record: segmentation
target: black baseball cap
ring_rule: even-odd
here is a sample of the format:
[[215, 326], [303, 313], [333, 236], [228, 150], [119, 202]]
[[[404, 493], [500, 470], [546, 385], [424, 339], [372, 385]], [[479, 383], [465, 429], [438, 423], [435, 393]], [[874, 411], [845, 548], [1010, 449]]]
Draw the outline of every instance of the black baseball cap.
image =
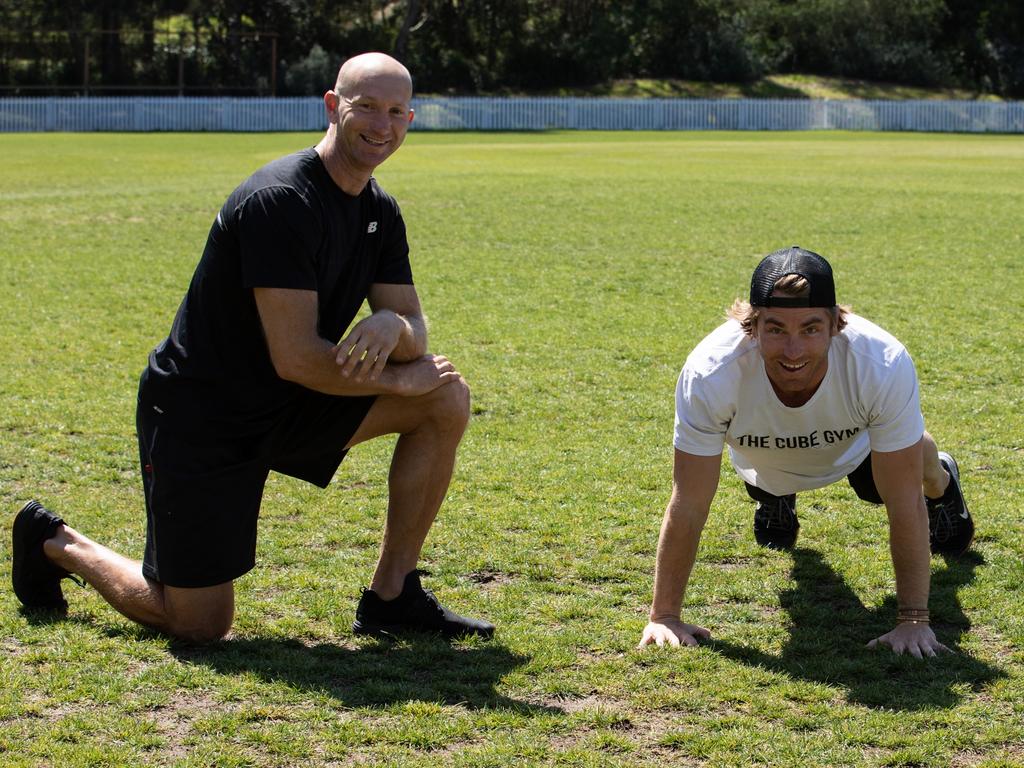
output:
[[[752, 275], [749, 304], [756, 307], [816, 307], [831, 308], [836, 305], [834, 282], [831, 266], [822, 256], [794, 245], [768, 254], [759, 264]], [[796, 297], [772, 297], [775, 283], [781, 278], [792, 274], [799, 275], [808, 282], [810, 289], [808, 296]]]

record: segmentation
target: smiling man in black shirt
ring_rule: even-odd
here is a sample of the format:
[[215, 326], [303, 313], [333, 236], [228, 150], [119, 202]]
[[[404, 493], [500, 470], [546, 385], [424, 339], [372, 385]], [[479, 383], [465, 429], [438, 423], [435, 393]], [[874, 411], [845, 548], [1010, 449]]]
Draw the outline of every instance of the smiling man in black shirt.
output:
[[[216, 640], [229, 633], [234, 613], [234, 580], [254, 567], [258, 514], [265, 481], [271, 469], [326, 487], [347, 451], [360, 442], [386, 434], [399, 434], [391, 466], [386, 527], [376, 570], [360, 601], [352, 630], [362, 634], [397, 634], [408, 630], [491, 637], [493, 625], [451, 613], [420, 585], [417, 563], [422, 545], [447, 490], [458, 446], [469, 417], [469, 388], [449, 360], [427, 353], [427, 334], [409, 263], [405, 226], [397, 204], [371, 177], [375, 168], [400, 147], [412, 118], [410, 73], [392, 57], [376, 53], [351, 58], [340, 69], [335, 89], [323, 95], [329, 130], [317, 146], [274, 161], [256, 172], [232, 193], [216, 217], [203, 254], [167, 339], [152, 352], [140, 384], [137, 423], [147, 514], [147, 541], [141, 565], [85, 537], [36, 501], [26, 504], [15, 519], [13, 581], [17, 595], [27, 607], [65, 608], [60, 579], [79, 574], [126, 616], [171, 635], [198, 641]], [[365, 299], [372, 313], [350, 327]]]

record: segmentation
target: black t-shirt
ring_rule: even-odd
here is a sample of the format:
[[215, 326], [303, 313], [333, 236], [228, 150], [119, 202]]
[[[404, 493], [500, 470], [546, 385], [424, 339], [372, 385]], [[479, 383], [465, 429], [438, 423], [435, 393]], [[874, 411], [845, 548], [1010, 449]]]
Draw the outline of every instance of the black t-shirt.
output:
[[269, 163], [243, 182], [227, 199], [210, 231], [205, 249], [168, 336], [150, 355], [144, 388], [185, 423], [208, 422], [266, 425], [304, 390], [300, 385], [280, 379], [274, 371], [252, 289], [262, 287], [315, 290], [319, 298], [318, 334], [332, 342], [339, 340], [361, 307], [372, 283], [412, 284], [404, 222], [396, 202], [372, 179], [358, 196], [347, 195], [333, 182], [315, 149], [307, 149]]

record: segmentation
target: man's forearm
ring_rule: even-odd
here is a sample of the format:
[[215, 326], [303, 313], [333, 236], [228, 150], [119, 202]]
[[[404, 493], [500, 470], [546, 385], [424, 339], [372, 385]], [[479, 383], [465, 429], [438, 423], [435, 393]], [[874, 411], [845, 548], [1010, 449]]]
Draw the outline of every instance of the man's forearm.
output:
[[708, 512], [685, 505], [673, 498], [666, 510], [659, 538], [654, 584], [654, 593], [650, 614], [651, 621], [667, 618], [679, 618], [681, 610], [682, 601], [695, 560], [701, 534]]
[[927, 608], [930, 588], [930, 554], [928, 532], [928, 520], [923, 495], [916, 500], [891, 509], [887, 508], [890, 524], [890, 548], [894, 569], [898, 605], [902, 608], [919, 609]]
[[340, 368], [336, 360], [337, 348], [325, 339], [321, 339], [314, 343], [314, 348], [295, 353], [289, 359], [287, 368], [278, 369], [278, 375], [282, 378], [310, 389], [332, 395], [345, 396], [353, 396], [392, 394], [404, 394], [403, 364], [387, 364], [376, 380], [355, 380], [351, 377], [342, 376]]

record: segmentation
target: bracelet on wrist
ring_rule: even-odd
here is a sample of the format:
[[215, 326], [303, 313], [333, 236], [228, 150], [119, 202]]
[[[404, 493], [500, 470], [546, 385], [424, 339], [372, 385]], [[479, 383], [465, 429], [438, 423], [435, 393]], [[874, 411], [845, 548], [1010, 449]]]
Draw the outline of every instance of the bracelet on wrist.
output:
[[928, 609], [900, 608], [898, 611], [897, 622], [900, 623], [930, 624], [930, 615]]

